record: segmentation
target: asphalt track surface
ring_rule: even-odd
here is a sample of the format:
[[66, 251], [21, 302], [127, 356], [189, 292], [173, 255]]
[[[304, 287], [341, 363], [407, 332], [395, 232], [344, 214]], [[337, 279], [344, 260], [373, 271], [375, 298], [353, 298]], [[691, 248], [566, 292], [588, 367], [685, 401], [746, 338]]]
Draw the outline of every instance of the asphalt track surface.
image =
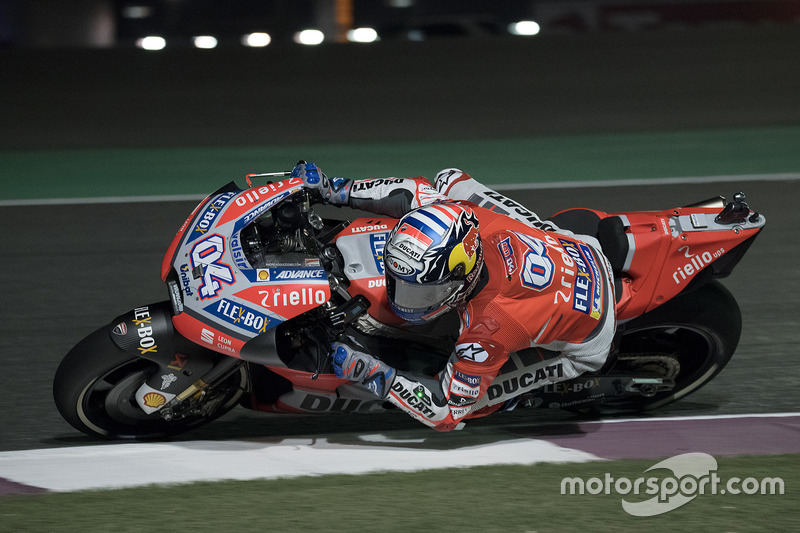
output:
[[[162, 254], [195, 202], [175, 202], [1, 207], [3, 303], [0, 310], [0, 451], [103, 444], [78, 432], [61, 419], [52, 401], [51, 381], [61, 357], [83, 336], [133, 307], [166, 299], [167, 295], [158, 275]], [[743, 182], [504, 191], [543, 215], [576, 205], [612, 211], [628, 209], [660, 209], [683, 205], [720, 194], [730, 196], [739, 189], [746, 192], [751, 207], [767, 216], [766, 228], [725, 284], [741, 304], [744, 327], [739, 347], [730, 364], [714, 381], [693, 395], [651, 414], [660, 417], [797, 412], [798, 408], [798, 343], [800, 339], [799, 283], [797, 267], [800, 248], [796, 225], [799, 182], [786, 180]], [[585, 432], [584, 421], [566, 412], [523, 409], [473, 422], [456, 435], [438, 434], [403, 415], [269, 416], [238, 409], [212, 424], [185, 435], [182, 440], [262, 440], [278, 442], [287, 437], [323, 437], [332, 442], [355, 442], [359, 435], [378, 433], [397, 439], [425, 438], [427, 446], [446, 449], [518, 438], [558, 434], [567, 439]]]

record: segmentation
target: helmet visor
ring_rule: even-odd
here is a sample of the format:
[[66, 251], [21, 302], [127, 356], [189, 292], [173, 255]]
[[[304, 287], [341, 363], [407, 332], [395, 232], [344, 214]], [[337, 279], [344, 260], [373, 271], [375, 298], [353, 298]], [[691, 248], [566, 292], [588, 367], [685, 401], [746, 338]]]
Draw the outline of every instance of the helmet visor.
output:
[[437, 283], [428, 283], [424, 284], [408, 282], [390, 275], [389, 274], [387, 286], [389, 299], [399, 309], [410, 312], [422, 312], [436, 308], [440, 306], [464, 285], [464, 279], [452, 279], [441, 281]]

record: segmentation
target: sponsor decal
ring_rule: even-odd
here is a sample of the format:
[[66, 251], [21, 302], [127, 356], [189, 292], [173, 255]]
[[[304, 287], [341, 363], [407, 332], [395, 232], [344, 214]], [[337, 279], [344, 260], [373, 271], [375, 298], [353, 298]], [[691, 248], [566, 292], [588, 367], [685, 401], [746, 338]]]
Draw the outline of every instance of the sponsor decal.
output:
[[370, 235], [370, 245], [377, 270], [381, 276], [385, 276], [384, 261], [384, 251], [387, 240], [388, 233], [384, 232], [385, 233], [375, 233]]
[[[242, 192], [236, 197], [235, 204], [239, 207], [244, 207], [264, 201], [269, 194], [279, 191], [287, 185], [290, 187], [303, 184], [301, 179], [292, 177], [288, 180], [277, 183], [267, 184], [257, 188], [252, 188]], [[285, 191], [287, 192], [272, 200], [282, 199], [289, 191]]]
[[190, 283], [191, 281], [189, 275], [190, 269], [188, 264], [182, 264], [179, 269], [182, 288], [183, 292], [188, 296], [192, 296], [193, 294]]
[[233, 272], [230, 266], [220, 261], [225, 251], [225, 241], [223, 237], [214, 233], [195, 244], [190, 253], [191, 265], [193, 269], [199, 268], [203, 282], [199, 288], [200, 299], [206, 299], [216, 297], [221, 287], [221, 283], [232, 284], [236, 281]]
[[721, 248], [712, 253], [707, 251], [697, 254], [691, 252], [689, 246], [684, 246], [679, 249], [689, 261], [684, 265], [677, 267], [672, 277], [676, 284], [680, 285], [684, 281], [689, 280], [691, 276], [701, 271], [706, 266], [718, 258], [725, 253], [725, 249]]
[[347, 229], [353, 234], [362, 233], [375, 232], [383, 230], [385, 231], [389, 229], [388, 225], [384, 224], [376, 224], [372, 225], [368, 225], [349, 228]]
[[377, 278], [373, 278], [368, 280], [368, 288], [372, 288], [385, 287], [386, 285], [386, 281], [385, 277], [379, 277]]
[[219, 351], [225, 351], [234, 354], [238, 352], [232, 347], [233, 342], [231, 339], [213, 331], [202, 327], [200, 337], [202, 341], [214, 347]]
[[322, 282], [327, 280], [327, 271], [318, 265], [312, 265], [304, 266], [297, 264], [288, 265], [272, 266], [269, 268], [245, 269], [243, 273], [248, 280], [254, 283], [264, 283], [281, 281], [281, 282], [297, 280], [309, 280], [317, 282]]
[[459, 371], [455, 371], [451, 384], [450, 391], [453, 393], [475, 399], [479, 396], [481, 379], [479, 376], [473, 376], [464, 374]]
[[510, 395], [523, 392], [541, 381], [548, 379], [557, 379], [563, 377], [563, 363], [559, 362], [550, 365], [523, 373], [519, 376], [513, 376], [505, 379], [498, 383], [497, 380], [490, 385], [487, 391], [488, 400], [493, 400], [502, 396], [503, 394]]
[[477, 400], [480, 394], [480, 388], [481, 378], [477, 376], [468, 375], [456, 370], [451, 381], [449, 390], [448, 403], [451, 407], [462, 407], [474, 404]]
[[[381, 399], [373, 400], [367, 400], [351, 399], [339, 397], [326, 396], [295, 391], [280, 398], [282, 402], [288, 405], [295, 405], [300, 409], [311, 412], [358, 412], [363, 413], [376, 412], [380, 412], [384, 410], [382, 406], [385, 400]], [[291, 401], [297, 394], [303, 394], [302, 399], [298, 404]]]
[[284, 284], [272, 286], [266, 288], [252, 287], [236, 293], [235, 296], [245, 299], [273, 312], [280, 313], [290, 312], [293, 316], [323, 304], [330, 298], [330, 286], [326, 283], [317, 283], [312, 285], [300, 284]]
[[165, 396], [161, 394], [154, 392], [150, 392], [144, 395], [143, 400], [144, 405], [151, 408], [157, 408], [165, 404], [167, 400]]
[[216, 302], [209, 305], [204, 308], [205, 311], [243, 330], [258, 334], [267, 331], [271, 319], [262, 313], [242, 304], [224, 298]]
[[162, 391], [167, 389], [173, 383], [178, 379], [174, 374], [170, 373], [171, 374], [166, 374], [161, 376], [162, 382], [161, 389]]
[[459, 407], [451, 406], [450, 410], [452, 418], [455, 420], [462, 418], [471, 411], [471, 406], [463, 407]]
[[455, 347], [457, 358], [477, 362], [482, 362], [488, 359], [489, 355], [479, 343], [469, 343], [467, 344], [459, 344]]
[[[290, 191], [287, 191], [258, 206], [247, 214], [235, 224], [234, 231], [237, 232], [245, 226], [257, 218], [265, 212], [290, 195]], [[237, 200], [237, 205], [239, 199], [243, 197], [240, 196]]]
[[313, 279], [319, 280], [322, 279], [326, 279], [326, 271], [321, 268], [313, 268], [311, 269], [305, 269], [283, 270], [276, 272], [271, 276], [273, 281], [282, 280]]
[[167, 282], [170, 298], [174, 311], [176, 315], [183, 313], [184, 308], [183, 303], [183, 298], [181, 293], [181, 289], [176, 282], [172, 280], [168, 280]]
[[[567, 263], [565, 267], [561, 267], [562, 272], [570, 276], [574, 276], [573, 289], [572, 308], [588, 315], [591, 313], [591, 299], [594, 286], [596, 282], [594, 275], [588, 266], [591, 256], [587, 257], [580, 251], [576, 242], [565, 239], [558, 239], [558, 241], [567, 253], [572, 259], [571, 263]], [[594, 318], [599, 318], [599, 310], [597, 314]]]
[[378, 179], [366, 180], [360, 180], [353, 183], [351, 190], [351, 194], [353, 192], [368, 191], [377, 186], [396, 184], [403, 183], [405, 178], [376, 178]]
[[236, 265], [241, 270], [245, 270], [249, 268], [249, 264], [240, 243], [240, 233], [237, 232], [229, 237], [230, 250], [230, 254]]
[[523, 255], [523, 264], [520, 274], [520, 278], [523, 286], [535, 290], [540, 291], [550, 286], [553, 280], [554, 268], [553, 262], [548, 255], [545, 243], [532, 237], [518, 233], [514, 234], [530, 249]]
[[584, 244], [580, 244], [579, 247], [584, 255], [587, 259], [587, 263], [595, 280], [591, 303], [590, 316], [598, 321], [602, 314], [603, 278], [594, 256], [588, 245]]
[[175, 353], [174, 358], [167, 367], [171, 369], [178, 371], [182, 371], [186, 363], [186, 356], [179, 353]]
[[409, 265], [404, 261], [393, 256], [386, 257], [386, 262], [392, 271], [403, 276], [406, 276], [411, 274], [415, 271], [414, 268]]
[[209, 204], [199, 216], [195, 225], [186, 242], [189, 243], [204, 235], [213, 225], [219, 214], [227, 204], [236, 194], [235, 192], [229, 192], [220, 195]]
[[410, 245], [405, 242], [399, 241], [401, 242], [396, 242], [396, 247], [410, 257], [411, 259], [419, 261], [422, 256], [423, 250], [416, 247]]
[[408, 389], [397, 379], [391, 389], [392, 395], [397, 399], [401, 400], [408, 407], [417, 411], [423, 416], [430, 419], [435, 413], [430, 407], [432, 403], [429, 392], [421, 384], [412, 391]]
[[575, 380], [546, 385], [541, 388], [542, 392], [563, 395], [576, 393], [597, 387], [600, 383], [599, 379], [591, 378], [575, 382]]
[[[490, 209], [504, 214], [510, 214], [513, 218], [524, 221], [534, 227], [547, 230], [553, 230], [553, 225], [540, 220], [538, 216], [517, 202], [495, 191], [487, 189], [482, 193], [493, 201], [492, 205], [496, 207]], [[506, 207], [507, 211], [498, 208], [495, 206], [501, 206]]]
[[[233, 202], [235, 206], [230, 206], [216, 225], [222, 225], [241, 217], [246, 212], [248, 213], [236, 223], [234, 233], [241, 229], [248, 223], [278, 202], [282, 200], [291, 193], [293, 189], [302, 185], [302, 180], [298, 178], [290, 178], [280, 182], [267, 184], [238, 192]], [[246, 211], [261, 202], [267, 202], [248, 212]]]
[[146, 353], [157, 353], [157, 345], [153, 335], [153, 330], [151, 321], [152, 317], [149, 312], [149, 308], [145, 306], [134, 310], [134, 317], [133, 324], [136, 328], [139, 339], [137, 348], [143, 356]]
[[506, 237], [497, 245], [504, 262], [507, 272], [509, 278], [517, 269], [516, 259], [513, 248], [510, 241], [510, 237]]
[[590, 248], [584, 244], [562, 238], [557, 240], [549, 235], [544, 238], [548, 243], [559, 251], [561, 255], [561, 265], [556, 275], [560, 275], [559, 285], [554, 294], [554, 304], [565, 303], [571, 303], [573, 309], [589, 315], [593, 318], [598, 319], [602, 316], [602, 296], [603, 292], [601, 272], [596, 263]]

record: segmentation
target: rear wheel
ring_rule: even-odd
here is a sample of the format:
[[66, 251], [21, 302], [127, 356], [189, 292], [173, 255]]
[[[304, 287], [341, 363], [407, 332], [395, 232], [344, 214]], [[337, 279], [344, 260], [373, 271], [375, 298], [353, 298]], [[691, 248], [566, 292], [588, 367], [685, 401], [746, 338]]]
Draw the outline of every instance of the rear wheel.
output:
[[165, 420], [158, 412], [148, 415], [139, 406], [135, 398], [136, 391], [159, 367], [156, 363], [129, 354], [119, 349], [110, 338], [106, 328], [101, 328], [74, 347], [63, 359], [55, 375], [53, 388], [54, 400], [59, 411], [70, 424], [79, 430], [90, 435], [111, 439], [156, 439], [175, 435], [206, 424], [233, 408], [244, 391], [247, 381], [246, 368], [243, 366], [217, 386], [207, 389], [201, 398], [186, 400], [194, 403], [190, 412], [180, 419]]
[[619, 356], [611, 372], [625, 373], [640, 358], [643, 363], [639, 367], [644, 377], [659, 377], [657, 364], [659, 356], [666, 364], [675, 359], [679, 367], [674, 378], [675, 385], [671, 390], [658, 392], [651, 396], [626, 396], [607, 400], [600, 407], [600, 411], [639, 411], [655, 409], [676, 401], [701, 388], [722, 370], [732, 356], [738, 344], [741, 331], [741, 315], [739, 307], [731, 293], [719, 283], [715, 281], [696, 290], [679, 296], [654, 310], [626, 324], [620, 343]]

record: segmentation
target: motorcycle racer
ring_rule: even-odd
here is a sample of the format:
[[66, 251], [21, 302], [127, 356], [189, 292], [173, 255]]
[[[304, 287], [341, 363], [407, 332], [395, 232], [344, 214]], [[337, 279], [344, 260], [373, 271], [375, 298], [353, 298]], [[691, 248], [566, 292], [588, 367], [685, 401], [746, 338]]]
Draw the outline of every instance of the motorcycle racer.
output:
[[616, 327], [613, 273], [595, 237], [571, 234], [540, 218], [519, 204], [484, 186], [459, 169], [445, 169], [437, 174], [434, 187], [426, 178], [384, 178], [357, 180], [327, 177], [314, 163], [300, 162], [291, 173], [333, 205], [348, 206], [400, 219], [389, 235], [384, 251], [387, 293], [392, 311], [409, 324], [424, 324], [454, 309], [460, 317], [459, 335], [445, 368], [435, 377], [396, 371], [376, 357], [346, 343], [333, 343], [333, 358], [336, 375], [357, 383], [429, 426], [441, 431], [454, 430], [468, 413], [478, 417], [499, 410], [503, 404], [489, 404], [486, 392], [513, 352], [533, 349], [540, 360], [520, 389], [521, 393], [599, 369], [608, 356]]

